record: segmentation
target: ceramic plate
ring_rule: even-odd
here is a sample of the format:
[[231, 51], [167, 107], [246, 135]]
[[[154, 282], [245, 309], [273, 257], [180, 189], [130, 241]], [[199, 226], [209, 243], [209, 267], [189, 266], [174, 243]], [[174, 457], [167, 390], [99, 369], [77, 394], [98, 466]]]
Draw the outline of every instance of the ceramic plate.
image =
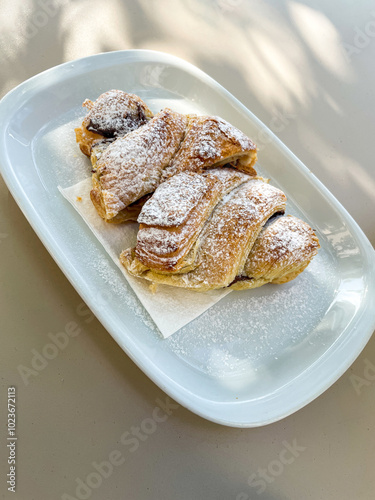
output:
[[[332, 195], [314, 176], [252, 113], [215, 81], [195, 67], [173, 56], [151, 51], [121, 51], [96, 55], [50, 69], [23, 83], [4, 97], [0, 104], [1, 172], [13, 196], [41, 240], [77, 291], [120, 346], [157, 385], [182, 405], [205, 418], [225, 425], [243, 427], [260, 426], [285, 417], [313, 400], [337, 380], [358, 356], [374, 331], [375, 273], [374, 250], [356, 223]], [[57, 186], [67, 187], [87, 176], [87, 163], [77, 149], [72, 131], [85, 114], [81, 106], [84, 99], [93, 98], [113, 87], [137, 94], [156, 112], [166, 105], [178, 111], [217, 114], [242, 130], [262, 146], [258, 166], [259, 171], [285, 192], [288, 198], [287, 213], [299, 215], [317, 231], [322, 249], [307, 270], [295, 280], [285, 285], [268, 285], [258, 289], [232, 293], [168, 339], [163, 340], [116, 266], [81, 218], [59, 193]]]

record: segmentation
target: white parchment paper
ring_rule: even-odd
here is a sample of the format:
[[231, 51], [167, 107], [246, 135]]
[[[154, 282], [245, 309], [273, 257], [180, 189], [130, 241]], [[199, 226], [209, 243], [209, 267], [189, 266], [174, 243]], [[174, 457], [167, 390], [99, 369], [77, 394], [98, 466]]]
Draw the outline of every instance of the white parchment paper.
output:
[[100, 218], [91, 201], [89, 195], [91, 188], [91, 178], [88, 178], [70, 187], [59, 189], [62, 194], [73, 206], [82, 217], [112, 259], [117, 265], [143, 305], [157, 326], [165, 339], [196, 318], [230, 292], [230, 290], [218, 290], [202, 293], [182, 289], [165, 285], [158, 285], [156, 293], [152, 293], [150, 289], [150, 282], [131, 276], [120, 263], [119, 256], [122, 250], [135, 246], [138, 226], [136, 223], [114, 224], [108, 224]]

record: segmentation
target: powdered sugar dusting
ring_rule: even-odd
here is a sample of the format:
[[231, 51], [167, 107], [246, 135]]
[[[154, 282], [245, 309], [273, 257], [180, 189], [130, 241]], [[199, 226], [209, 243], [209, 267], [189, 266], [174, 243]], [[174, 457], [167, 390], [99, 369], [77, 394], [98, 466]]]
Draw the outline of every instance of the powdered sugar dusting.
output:
[[[142, 335], [150, 342], [159, 342], [160, 348], [169, 350], [185, 362], [206, 373], [227, 377], [240, 371], [248, 370], [249, 376], [256, 370], [260, 373], [262, 365], [275, 357], [282, 358], [283, 353], [289, 353], [288, 363], [299, 356], [298, 347], [303, 346], [313, 351], [318, 346], [331, 345], [324, 329], [322, 334], [315, 330], [337, 291], [343, 276], [334, 271], [332, 260], [323, 247], [305, 272], [294, 281], [285, 285], [267, 285], [259, 289], [232, 293], [200, 317], [166, 340], [159, 339], [157, 335], [148, 331], [143, 324], [154, 330], [154, 324], [122, 276], [117, 272], [122, 291], [118, 290], [120, 285], [111, 281], [115, 278], [99, 257], [97, 250], [87, 253], [88, 246], [77, 248], [77, 254], [85, 255], [98, 274], [107, 276], [111, 293], [118, 295], [123, 303], [129, 306], [141, 320], [135, 335]], [[77, 108], [49, 123], [34, 139], [34, 151], [38, 175], [48, 191], [55, 192], [57, 184], [68, 186], [82, 180], [90, 169], [89, 160], [79, 153], [75, 143], [73, 129], [82, 122], [82, 110]], [[181, 101], [187, 108], [180, 111], [186, 112], [195, 103], [182, 100], [168, 102], [175, 110]], [[69, 231], [67, 212], [65, 204], [61, 214], [61, 223]], [[153, 109], [160, 109], [165, 101], [161, 100], [153, 104]], [[71, 241], [75, 241], [76, 225], [72, 225]], [[310, 215], [315, 224], [318, 219], [312, 210]], [[303, 216], [297, 209], [293, 207], [293, 213]], [[295, 193], [291, 190], [289, 194], [292, 200]], [[106, 298], [108, 287], [102, 290]], [[127, 312], [122, 321], [128, 322]], [[325, 242], [325, 248], [331, 248], [329, 243]], [[197, 108], [197, 112], [209, 112]], [[264, 174], [272, 177], [272, 171]], [[105, 307], [114, 307], [106, 303]], [[111, 264], [110, 269], [116, 273]]]
[[239, 143], [240, 146], [243, 151], [253, 150], [257, 148], [254, 143], [241, 131], [223, 119], [218, 116], [214, 117], [217, 121], [218, 128], [220, 129], [223, 134], [224, 134], [231, 140]]
[[148, 107], [138, 96], [118, 90], [111, 90], [100, 95], [94, 102], [87, 100], [83, 104], [90, 110], [85, 120], [88, 130], [98, 133], [106, 137], [120, 137], [138, 128], [147, 122], [153, 115], [151, 111]]
[[283, 363], [284, 356], [290, 365], [293, 361], [293, 356], [299, 357], [299, 353], [304, 353], [301, 357], [313, 356], [326, 349], [326, 343], [331, 343], [326, 334], [319, 326], [335, 294], [337, 276], [330, 256], [322, 249], [304, 273], [293, 281], [283, 285], [267, 285], [257, 289], [237, 292], [233, 292], [173, 336], [165, 341], [169, 349], [188, 364], [207, 374], [219, 377], [235, 376], [246, 373], [248, 377], [248, 384], [262, 376], [266, 378], [269, 364]]
[[239, 171], [231, 167], [222, 167], [218, 168], [207, 169], [203, 174], [210, 177], [214, 177], [222, 183], [226, 192], [228, 187], [232, 184], [234, 178], [238, 180], [238, 181], [245, 182], [251, 179], [249, 175]]
[[137, 221], [144, 224], [164, 226], [168, 227], [181, 225], [187, 218], [192, 210], [200, 202], [204, 195], [208, 192], [212, 185], [209, 178], [197, 175], [186, 173], [181, 173], [180, 175], [172, 177], [170, 180], [160, 185], [151, 198], [146, 202]]
[[[197, 239], [206, 221], [218, 202], [226, 193], [242, 183], [247, 181], [250, 177], [233, 169], [225, 168], [218, 171], [211, 171], [205, 175], [193, 173], [184, 173], [178, 174], [158, 188], [149, 202], [149, 205], [144, 207], [138, 221], [153, 223], [158, 227], [141, 225], [137, 238], [136, 256], [145, 266], [162, 270], [174, 270], [181, 269], [187, 262], [183, 259], [194, 246], [198, 243]], [[194, 261], [194, 256], [190, 255], [190, 265], [198, 265]], [[175, 227], [171, 227], [171, 221], [175, 223]]]
[[116, 140], [104, 151], [97, 164], [97, 171], [100, 177], [100, 182], [102, 190], [108, 193], [106, 208], [107, 212], [113, 216], [129, 205], [143, 196], [154, 191], [160, 183], [161, 173], [179, 147], [186, 125], [186, 117], [167, 108], [159, 113], [145, 125], [123, 137]]
[[281, 217], [266, 227], [255, 243], [250, 253], [244, 268], [244, 272], [247, 276], [257, 278], [266, 276], [268, 271], [273, 272], [282, 267], [287, 270], [295, 263], [301, 263], [312, 258], [317, 252], [319, 247], [319, 243], [314, 233], [308, 224], [293, 216]]
[[95, 270], [103, 280], [110, 288], [111, 292], [108, 294], [108, 287], [105, 292], [98, 291], [98, 296], [96, 300], [98, 308], [109, 309], [112, 298], [112, 294], [120, 298], [145, 325], [153, 331], [157, 333], [157, 328], [134, 294], [125, 280], [119, 280], [119, 276], [117, 271], [113, 269], [107, 259], [96, 259], [98, 258], [92, 260], [92, 265]]
[[[286, 197], [280, 190], [261, 181], [253, 179], [239, 186], [226, 195], [216, 207], [199, 236], [200, 246], [195, 258], [194, 269], [187, 273], [162, 277], [162, 282], [175, 286], [199, 290], [201, 291], [222, 288], [228, 286], [242, 270], [246, 259], [250, 250], [262, 227], [268, 219], [274, 213], [284, 209]], [[141, 229], [138, 233], [136, 255], [142, 248], [142, 244], [148, 244], [151, 248], [150, 252], [161, 251], [174, 251], [169, 246], [164, 249], [165, 241], [163, 234], [159, 228], [152, 228], [151, 238], [147, 240], [147, 231]], [[157, 282], [157, 276], [153, 275], [148, 278]], [[168, 244], [172, 240], [168, 239]]]
[[253, 142], [240, 131], [224, 120], [218, 117], [212, 116], [190, 116], [188, 128], [187, 132], [179, 150], [169, 166], [162, 175], [164, 180], [179, 172], [188, 170], [197, 172], [201, 172], [203, 168], [208, 168], [218, 162], [222, 162], [234, 155], [246, 155], [251, 151], [255, 151], [256, 147]]
[[213, 285], [217, 288], [227, 286], [242, 270], [247, 254], [263, 225], [272, 214], [285, 207], [286, 197], [280, 190], [259, 180], [251, 180], [230, 192], [217, 207], [200, 236], [201, 246], [199, 253], [200, 266], [189, 274], [191, 275], [185, 278], [187, 282], [191, 281], [192, 287], [199, 287], [206, 284]]

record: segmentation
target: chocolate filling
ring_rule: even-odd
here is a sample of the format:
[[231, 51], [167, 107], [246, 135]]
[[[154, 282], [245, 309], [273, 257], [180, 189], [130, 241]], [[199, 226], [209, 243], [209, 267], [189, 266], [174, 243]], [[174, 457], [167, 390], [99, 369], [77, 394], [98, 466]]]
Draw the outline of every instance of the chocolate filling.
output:
[[251, 281], [255, 278], [250, 278], [246, 276], [236, 276], [235, 279], [226, 287], [229, 287], [235, 283], [237, 282], [244, 281]]
[[87, 130], [97, 133], [107, 138], [112, 138], [122, 136], [138, 128], [142, 125], [148, 122], [148, 120], [142, 107], [139, 102], [135, 102], [137, 109], [136, 113], [126, 112], [121, 116], [118, 117], [122, 122], [120, 126], [114, 126], [102, 127], [99, 123], [95, 122], [95, 117], [90, 118]]
[[[254, 278], [249, 277], [245, 276], [236, 276], [235, 279], [227, 286], [229, 287], [235, 283], [237, 282], [244, 281], [250, 281], [254, 279]], [[265, 225], [272, 221], [276, 218], [285, 214], [285, 211], [283, 210], [281, 211], [275, 212], [267, 221]]]
[[281, 211], [279, 211], [275, 213], [268, 219], [266, 223], [268, 223], [268, 222], [273, 220], [273, 219], [283, 215], [285, 214], [285, 211], [283, 210]]

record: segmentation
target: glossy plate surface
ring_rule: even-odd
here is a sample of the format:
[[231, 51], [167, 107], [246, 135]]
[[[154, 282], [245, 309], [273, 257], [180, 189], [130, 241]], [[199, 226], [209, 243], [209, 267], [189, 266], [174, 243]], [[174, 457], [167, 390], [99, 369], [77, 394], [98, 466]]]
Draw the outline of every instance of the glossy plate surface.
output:
[[[50, 69], [23, 83], [4, 97], [0, 104], [1, 172], [13, 196], [41, 240], [77, 291], [122, 348], [153, 381], [178, 402], [203, 417], [225, 425], [243, 427], [260, 426], [280, 419], [299, 409], [318, 396], [338, 379], [357, 357], [369, 339], [375, 327], [375, 253], [362, 231], [339, 203], [302, 163], [246, 108], [217, 83], [195, 67], [173, 56], [151, 51], [122, 51], [96, 55]], [[166, 105], [180, 111], [220, 115], [242, 130], [262, 146], [259, 156], [258, 170], [288, 195], [287, 213], [298, 215], [311, 224], [318, 234], [322, 248], [308, 269], [297, 280], [285, 285], [268, 285], [256, 290], [232, 293], [170, 338], [163, 340], [117, 268], [80, 217], [58, 192], [57, 185], [66, 187], [88, 176], [88, 165], [75, 144], [73, 130], [85, 114], [80, 104], [87, 98], [94, 98], [112, 87], [139, 94], [155, 112]]]

